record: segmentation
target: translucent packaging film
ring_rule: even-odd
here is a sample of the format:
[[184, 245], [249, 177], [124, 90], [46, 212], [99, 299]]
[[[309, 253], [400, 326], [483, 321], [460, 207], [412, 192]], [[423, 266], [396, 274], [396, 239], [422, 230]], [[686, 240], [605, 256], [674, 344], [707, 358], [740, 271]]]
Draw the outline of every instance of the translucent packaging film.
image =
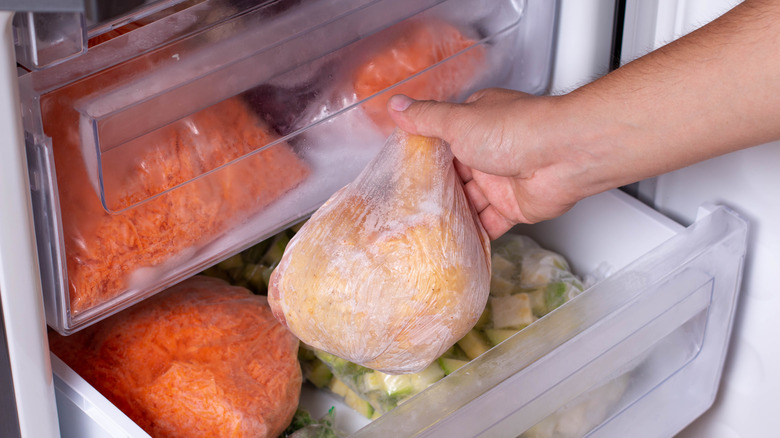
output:
[[149, 434], [156, 437], [208, 437], [223, 436], [276, 438], [286, 428], [297, 409], [301, 386], [301, 374], [297, 359], [298, 341], [274, 319], [265, 298], [215, 278], [196, 276], [112, 317], [68, 337], [51, 332], [49, 340], [53, 352], [103, 394]]
[[269, 285], [269, 301], [276, 316], [305, 343], [360, 365], [390, 373], [416, 372], [425, 368], [472, 328], [484, 309], [490, 286], [490, 243], [473, 207], [469, 204], [453, 165], [453, 158], [447, 144], [440, 140], [410, 135], [396, 129], [377, 156], [355, 180], [328, 200], [290, 241]]

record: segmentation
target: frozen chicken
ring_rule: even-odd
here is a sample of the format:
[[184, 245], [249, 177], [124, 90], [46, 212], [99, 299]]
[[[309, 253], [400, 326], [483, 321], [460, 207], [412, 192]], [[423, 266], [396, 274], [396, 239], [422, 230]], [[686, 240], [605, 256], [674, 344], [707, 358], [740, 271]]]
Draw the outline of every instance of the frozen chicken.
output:
[[355, 180], [332, 196], [303, 226], [291, 240], [270, 279], [269, 300], [275, 315], [306, 344], [361, 365], [390, 373], [407, 373], [420, 371], [431, 363], [473, 327], [485, 306], [490, 286], [490, 243], [473, 207], [469, 204], [453, 165], [453, 158], [448, 145], [441, 140], [411, 135], [396, 129], [376, 157]]
[[49, 338], [52, 351], [153, 437], [277, 437], [288, 425], [297, 409], [302, 379], [297, 357], [298, 340], [275, 320], [265, 298], [215, 278], [196, 276], [114, 316], [67, 337], [51, 332]]

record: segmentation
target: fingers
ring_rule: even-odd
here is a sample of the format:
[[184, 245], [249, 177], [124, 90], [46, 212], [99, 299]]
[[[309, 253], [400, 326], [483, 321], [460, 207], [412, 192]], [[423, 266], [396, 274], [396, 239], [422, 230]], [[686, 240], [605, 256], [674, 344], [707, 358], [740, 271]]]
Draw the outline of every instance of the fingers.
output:
[[432, 101], [417, 101], [403, 95], [394, 95], [388, 101], [388, 112], [393, 121], [402, 129], [413, 134], [440, 138], [450, 143], [458, 135], [453, 130], [449, 121], [453, 120], [453, 114], [458, 108], [458, 104]]
[[479, 219], [489, 236], [491, 240], [495, 240], [508, 231], [516, 224], [506, 219], [494, 206], [490, 205], [479, 213]]
[[464, 191], [469, 201], [473, 206], [477, 212], [481, 223], [492, 240], [494, 240], [508, 231], [515, 223], [509, 220], [500, 213], [498, 209], [491, 205], [489, 200], [487, 199], [476, 181], [472, 180], [464, 185]]
[[481, 189], [474, 180], [472, 180], [465, 184], [464, 185], [464, 191], [468, 199], [471, 203], [477, 212], [483, 211], [490, 203], [484, 194]]
[[465, 184], [473, 179], [473, 173], [470, 167], [465, 165], [456, 158], [452, 161], [456, 170], [456, 171], [460, 177], [461, 181]]

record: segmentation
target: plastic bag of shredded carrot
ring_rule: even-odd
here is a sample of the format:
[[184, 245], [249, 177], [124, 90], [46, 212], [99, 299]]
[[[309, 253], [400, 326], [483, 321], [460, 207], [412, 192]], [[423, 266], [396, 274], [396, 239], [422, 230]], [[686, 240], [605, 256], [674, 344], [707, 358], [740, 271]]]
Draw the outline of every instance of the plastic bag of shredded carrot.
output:
[[264, 208], [308, 176], [309, 168], [286, 143], [280, 143], [236, 161], [241, 157], [278, 138], [246, 106], [240, 98], [232, 98], [207, 108], [134, 140], [102, 157], [106, 203], [112, 213], [106, 211], [98, 194], [83, 152], [79, 129], [79, 114], [74, 108], [79, 98], [99, 92], [124, 78], [116, 75], [98, 75], [47, 95], [42, 101], [45, 132], [52, 137], [63, 228], [71, 315], [77, 315], [109, 301], [129, 290], [142, 293], [160, 276], [228, 230]]
[[68, 337], [50, 331], [49, 338], [52, 351], [153, 437], [277, 437], [289, 424], [297, 408], [302, 380], [297, 358], [298, 340], [275, 320], [265, 298], [215, 278], [195, 276], [137, 305]]
[[393, 94], [405, 94], [413, 98], [423, 100], [448, 100], [456, 98], [470, 88], [482, 73], [486, 73], [485, 48], [453, 25], [440, 20], [430, 19], [402, 23], [373, 36], [365, 56], [353, 73], [353, 86], [358, 100], [366, 99], [400, 82], [405, 81], [387, 92], [372, 98], [362, 105], [366, 113], [388, 134], [394, 125], [387, 115], [386, 103]]

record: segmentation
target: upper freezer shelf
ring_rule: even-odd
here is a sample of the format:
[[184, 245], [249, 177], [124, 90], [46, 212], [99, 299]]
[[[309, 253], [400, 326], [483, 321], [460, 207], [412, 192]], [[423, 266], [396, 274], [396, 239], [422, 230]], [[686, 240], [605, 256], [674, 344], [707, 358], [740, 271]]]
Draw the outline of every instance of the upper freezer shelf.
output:
[[389, 97], [400, 92], [419, 99], [461, 100], [477, 89], [492, 86], [510, 87], [532, 93], [544, 93], [550, 77], [556, 3], [539, 1], [407, 0], [354, 0], [275, 2], [231, 1], [169, 2], [175, 5], [88, 39], [90, 43], [82, 54], [42, 69], [25, 72], [20, 78], [47, 323], [62, 334], [72, 333], [161, 290], [303, 218], [354, 177], [379, 149], [392, 126], [384, 108]]

